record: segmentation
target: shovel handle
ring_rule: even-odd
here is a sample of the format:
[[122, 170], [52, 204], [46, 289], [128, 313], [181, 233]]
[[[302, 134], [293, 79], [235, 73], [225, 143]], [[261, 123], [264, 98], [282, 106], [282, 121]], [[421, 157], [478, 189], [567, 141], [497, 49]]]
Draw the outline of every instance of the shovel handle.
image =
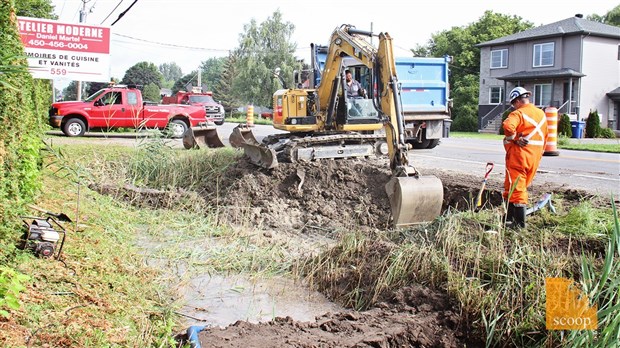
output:
[[44, 209], [39, 207], [32, 204], [28, 204], [27, 206], [32, 209], [40, 212], [48, 214], [49, 213], [48, 211]]
[[494, 163], [492, 162], [488, 162], [486, 165], [486, 173], [484, 178], [486, 182], [486, 180], [490, 174], [494, 167]]

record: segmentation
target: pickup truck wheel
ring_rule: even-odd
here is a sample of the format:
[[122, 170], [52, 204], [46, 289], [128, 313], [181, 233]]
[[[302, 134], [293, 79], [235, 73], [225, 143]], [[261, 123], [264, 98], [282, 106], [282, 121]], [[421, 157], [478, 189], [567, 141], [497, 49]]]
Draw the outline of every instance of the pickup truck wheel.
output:
[[187, 124], [184, 121], [180, 120], [173, 120], [169, 123], [168, 128], [168, 135], [172, 138], [178, 139], [183, 137], [183, 135], [188, 128]]
[[72, 118], [68, 120], [67, 120], [64, 125], [62, 129], [64, 134], [67, 136], [72, 137], [82, 136], [85, 134], [86, 128], [86, 127], [84, 123], [81, 119], [76, 118]]
[[223, 119], [222, 121], [214, 122], [215, 124], [219, 126], [219, 125], [223, 125], [224, 123]]

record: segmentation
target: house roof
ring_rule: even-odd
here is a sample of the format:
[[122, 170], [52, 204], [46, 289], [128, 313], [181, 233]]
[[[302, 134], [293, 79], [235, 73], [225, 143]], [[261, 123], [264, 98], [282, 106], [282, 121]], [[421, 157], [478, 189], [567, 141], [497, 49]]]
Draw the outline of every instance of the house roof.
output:
[[582, 73], [569, 68], [562, 68], [564, 69], [548, 70], [526, 71], [522, 71], [515, 73], [499, 77], [496, 79], [509, 81], [522, 80], [549, 79], [550, 78], [564, 78], [577, 77], [575, 78], [586, 76]]
[[611, 91], [606, 94], [609, 98], [615, 101], [620, 101], [620, 87], [617, 88]]
[[478, 44], [475, 46], [480, 47], [499, 45], [522, 41], [528, 41], [534, 39], [570, 35], [577, 35], [584, 34], [594, 36], [607, 37], [620, 39], [620, 28], [613, 26], [581, 18], [577, 17], [571, 17], [566, 19], [556, 22], [529, 29], [521, 32]]

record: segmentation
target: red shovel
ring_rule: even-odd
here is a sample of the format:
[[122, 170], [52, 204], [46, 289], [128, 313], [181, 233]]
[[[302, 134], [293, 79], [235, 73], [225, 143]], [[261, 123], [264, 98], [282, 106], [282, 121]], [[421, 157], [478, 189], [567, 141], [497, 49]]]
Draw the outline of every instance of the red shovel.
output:
[[483, 181], [482, 186], [477, 196], [476, 203], [476, 210], [478, 210], [482, 205], [482, 197], [486, 184], [488, 178], [490, 174], [493, 169], [494, 165], [491, 161], [486, 164], [486, 173]]

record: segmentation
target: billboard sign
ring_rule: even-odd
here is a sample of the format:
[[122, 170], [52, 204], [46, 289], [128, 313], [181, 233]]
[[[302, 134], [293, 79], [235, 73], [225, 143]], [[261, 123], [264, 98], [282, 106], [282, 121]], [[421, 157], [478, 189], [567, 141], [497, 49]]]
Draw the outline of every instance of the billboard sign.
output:
[[18, 17], [18, 23], [20, 35], [28, 59], [29, 69], [34, 78], [47, 79], [55, 79], [60, 78], [79, 81], [110, 82], [110, 28], [106, 27], [67, 23], [44, 19], [24, 17]]

